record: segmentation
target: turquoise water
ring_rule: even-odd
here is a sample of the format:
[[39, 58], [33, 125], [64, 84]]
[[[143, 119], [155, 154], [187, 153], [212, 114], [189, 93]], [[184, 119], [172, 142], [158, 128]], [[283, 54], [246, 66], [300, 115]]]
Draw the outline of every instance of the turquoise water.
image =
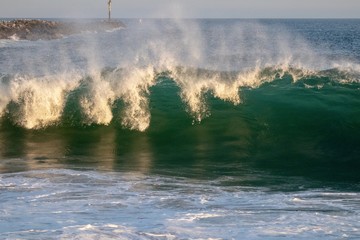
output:
[[360, 237], [359, 159], [360, 125], [360, 26], [357, 20], [219, 20], [124, 20], [128, 28], [102, 33], [84, 33], [51, 41], [26, 41], [0, 40], [0, 214], [0, 236], [5, 239], [242, 239], [276, 239], [283, 237], [294, 239], [355, 239]]

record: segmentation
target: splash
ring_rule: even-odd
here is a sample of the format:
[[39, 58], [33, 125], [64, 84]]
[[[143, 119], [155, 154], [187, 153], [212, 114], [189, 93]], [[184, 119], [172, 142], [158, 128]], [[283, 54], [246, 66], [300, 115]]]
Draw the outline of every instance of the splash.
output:
[[156, 83], [154, 83], [154, 70], [150, 67], [141, 69], [137, 68], [131, 68], [123, 70], [116, 70], [112, 72], [109, 76], [109, 80], [110, 80], [116, 93], [116, 97], [122, 99], [125, 105], [123, 113], [122, 121], [122, 125], [130, 129], [135, 130], [143, 131], [147, 129], [150, 124], [149, 97], [148, 99], [149, 92], [149, 88]]
[[[359, 83], [360, 64], [347, 60], [334, 60], [318, 55], [311, 45], [297, 34], [291, 34], [279, 26], [268, 27], [255, 21], [248, 21], [229, 23], [175, 19], [153, 21], [145, 20], [140, 24], [136, 21], [127, 28], [117, 32], [76, 36], [56, 42], [18, 42], [10, 44], [7, 48], [13, 49], [14, 54], [4, 55], [0, 69], [3, 74], [0, 78], [0, 112], [2, 119], [7, 118], [16, 125], [30, 129], [37, 129], [63, 124], [65, 118], [73, 125], [107, 125], [119, 123], [125, 128], [144, 132], [151, 124], [151, 89], [161, 83], [159, 75], [170, 80], [179, 88], [178, 94], [193, 121], [199, 123], [212, 114], [208, 101], [208, 96], [237, 106], [243, 102], [242, 88], [257, 88], [277, 80], [291, 79], [292, 84], [311, 78], [322, 78], [342, 84]], [[25, 62], [19, 58], [24, 55], [31, 59]], [[312, 84], [304, 83], [305, 87], [311, 88]]]
[[0, 102], [0, 114], [4, 114], [5, 111], [10, 115], [15, 124], [30, 129], [35, 129], [45, 127], [49, 125], [54, 124], [58, 121], [62, 114], [64, 108], [66, 92], [70, 91], [77, 86], [77, 81], [71, 81], [79, 77], [75, 75], [60, 75], [58, 76], [49, 76], [38, 78], [27, 76], [15, 76], [12, 78], [5, 76], [1, 77], [0, 86], [1, 95]]
[[[63, 75], [49, 76], [37, 78], [28, 76], [3, 76], [1, 79], [0, 91], [1, 89], [0, 108], [1, 115], [7, 114], [16, 125], [29, 129], [37, 129], [46, 127], [57, 124], [61, 121], [67, 101], [77, 101], [71, 105], [77, 105], [81, 116], [81, 124], [88, 125], [94, 124], [103, 125], [109, 125], [113, 119], [112, 109], [116, 100], [121, 99], [124, 103], [124, 107], [122, 119], [122, 125], [127, 128], [136, 130], [143, 131], [150, 125], [150, 114], [148, 104], [148, 99], [149, 87], [153, 84], [152, 69], [128, 69], [126, 70], [116, 69], [103, 75], [99, 72], [93, 74], [88, 76], [76, 75]], [[75, 93], [76, 97], [72, 97]]]
[[[149, 104], [151, 97], [151, 88], [162, 84], [161, 77], [171, 80], [180, 88], [178, 93], [185, 106], [185, 109], [198, 124], [205, 118], [209, 117], [211, 113], [207, 99], [208, 95], [225, 102], [228, 102], [236, 106], [243, 102], [241, 95], [242, 89], [253, 88], [259, 88], [264, 84], [279, 80], [292, 79], [290, 85], [299, 82], [304, 82], [302, 87], [320, 89], [326, 84], [356, 84], [360, 82], [359, 73], [349, 72], [342, 70], [321, 71], [315, 72], [309, 70], [273, 68], [257, 69], [244, 72], [221, 72], [210, 70], [179, 67], [172, 72], [168, 71], [159, 75], [155, 69], [151, 67], [144, 68], [120, 68], [99, 72], [84, 76], [78, 74], [50, 76], [35, 78], [28, 76], [2, 76], [0, 87], [1, 94], [0, 99], [0, 111], [3, 117], [8, 116], [14, 124], [29, 129], [39, 129], [61, 124], [65, 114], [70, 114], [65, 109], [70, 106], [74, 108], [69, 112], [81, 115], [80, 122], [72, 122], [76, 125], [108, 125], [114, 122], [120, 122], [123, 127], [131, 130], [144, 131], [150, 126], [151, 114]], [[324, 79], [314, 85], [306, 84], [306, 79]], [[117, 110], [119, 100], [121, 104], [120, 114], [114, 114]]]

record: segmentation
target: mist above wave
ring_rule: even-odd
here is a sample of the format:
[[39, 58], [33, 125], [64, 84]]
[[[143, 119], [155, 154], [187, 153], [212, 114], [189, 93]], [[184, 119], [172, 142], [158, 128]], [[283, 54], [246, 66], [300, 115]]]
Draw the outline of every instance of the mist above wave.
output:
[[[135, 130], [144, 131], [149, 127], [151, 118], [149, 103], [151, 96], [151, 88], [161, 83], [163, 79], [171, 80], [179, 89], [179, 94], [187, 112], [195, 122], [199, 122], [211, 114], [206, 98], [207, 93], [218, 99], [237, 105], [242, 103], [241, 88], [257, 88], [263, 84], [289, 76], [293, 82], [312, 77], [325, 77], [325, 82], [359, 83], [360, 64], [339, 55], [335, 60], [319, 53], [299, 33], [291, 33], [281, 25], [265, 25], [255, 21], [198, 21], [175, 19], [173, 20], [158, 20], [130, 21], [127, 28], [121, 31], [104, 34], [82, 35], [57, 41], [28, 43], [24, 42], [14, 43], [0, 49], [4, 53], [0, 67], [2, 73], [0, 85], [0, 114], [9, 118], [16, 125], [31, 129], [37, 129], [61, 123], [66, 113], [76, 117], [76, 124], [98, 124], [107, 125], [115, 121], [119, 114], [113, 114], [120, 100], [122, 108], [119, 121], [123, 127]], [[321, 83], [315, 86], [321, 88]]]

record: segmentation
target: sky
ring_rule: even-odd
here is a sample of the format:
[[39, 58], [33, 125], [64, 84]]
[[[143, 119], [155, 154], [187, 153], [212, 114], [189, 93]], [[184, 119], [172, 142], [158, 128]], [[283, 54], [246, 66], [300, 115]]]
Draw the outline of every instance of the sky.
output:
[[[181, 18], [360, 18], [360, 0], [112, 0], [112, 18], [172, 18], [176, 17]], [[0, 0], [0, 18], [107, 18], [107, 0]]]

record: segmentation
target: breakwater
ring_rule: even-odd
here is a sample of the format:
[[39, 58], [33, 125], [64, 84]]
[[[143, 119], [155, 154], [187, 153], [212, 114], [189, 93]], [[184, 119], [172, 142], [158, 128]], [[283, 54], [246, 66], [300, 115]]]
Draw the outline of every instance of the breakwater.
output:
[[16, 19], [18, 20], [4, 21], [0, 21], [0, 39], [8, 39], [31, 40], [40, 40], [38, 39], [46, 40], [57, 39], [66, 36], [90, 31], [94, 32], [98, 32], [105, 31], [125, 27], [125, 25], [120, 21], [106, 21], [102, 20], [94, 21], [51, 21], [47, 20], [25, 19]]

